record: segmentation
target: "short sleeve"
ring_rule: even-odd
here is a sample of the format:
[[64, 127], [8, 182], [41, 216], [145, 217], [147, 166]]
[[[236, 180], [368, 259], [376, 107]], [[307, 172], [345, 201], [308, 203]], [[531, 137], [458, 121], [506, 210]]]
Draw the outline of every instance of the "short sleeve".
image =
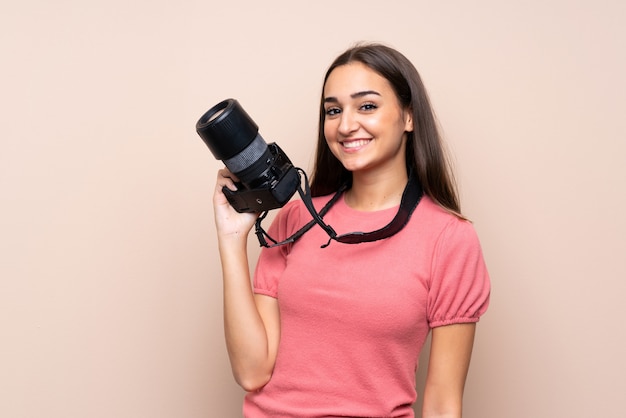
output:
[[481, 315], [485, 313], [489, 305], [490, 293], [490, 280], [479, 241], [472, 224], [466, 221], [455, 218], [444, 228], [437, 241], [432, 261], [431, 274], [431, 280], [428, 299], [428, 321], [431, 328], [452, 324], [477, 322]]
[[[253, 281], [254, 293], [261, 294], [276, 298], [278, 290], [278, 282], [286, 266], [287, 257], [291, 248], [291, 244], [286, 244], [281, 246], [270, 248], [263, 248], [259, 257], [255, 270]], [[268, 230], [268, 235], [277, 241], [283, 241], [297, 230], [300, 218], [299, 213], [299, 201], [291, 201], [281, 209]]]

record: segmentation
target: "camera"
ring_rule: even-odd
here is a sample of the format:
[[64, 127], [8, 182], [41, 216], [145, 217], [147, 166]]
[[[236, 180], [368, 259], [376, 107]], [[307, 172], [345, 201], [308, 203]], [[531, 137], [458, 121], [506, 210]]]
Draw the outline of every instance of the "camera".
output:
[[287, 156], [276, 143], [267, 143], [258, 132], [258, 126], [235, 99], [226, 99], [209, 109], [197, 122], [196, 131], [216, 159], [224, 161], [225, 166], [240, 180], [236, 183], [238, 191], [233, 191], [225, 187], [222, 190], [232, 207], [238, 212], [259, 213], [284, 206], [296, 192], [300, 183], [300, 175]]

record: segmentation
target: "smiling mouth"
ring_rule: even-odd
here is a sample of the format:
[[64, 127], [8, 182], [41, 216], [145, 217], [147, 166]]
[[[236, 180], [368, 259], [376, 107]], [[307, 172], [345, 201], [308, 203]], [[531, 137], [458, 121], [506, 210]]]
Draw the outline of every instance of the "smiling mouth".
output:
[[348, 141], [341, 142], [342, 146], [345, 148], [356, 148], [361, 147], [368, 144], [371, 141], [367, 139], [362, 139], [358, 140]]

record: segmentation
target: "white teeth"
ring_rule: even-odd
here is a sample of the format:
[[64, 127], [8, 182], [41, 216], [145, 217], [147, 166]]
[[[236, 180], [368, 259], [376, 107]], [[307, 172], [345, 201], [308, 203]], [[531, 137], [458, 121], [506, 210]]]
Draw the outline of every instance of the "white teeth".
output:
[[369, 144], [369, 140], [355, 140], [357, 141], [353, 141], [343, 142], [342, 145], [346, 148], [354, 148], [366, 145], [368, 142]]

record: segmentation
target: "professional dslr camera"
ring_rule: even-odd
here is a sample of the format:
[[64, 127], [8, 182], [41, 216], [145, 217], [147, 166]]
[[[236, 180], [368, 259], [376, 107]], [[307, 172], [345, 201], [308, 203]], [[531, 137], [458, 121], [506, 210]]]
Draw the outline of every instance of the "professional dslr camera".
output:
[[285, 153], [274, 143], [267, 144], [258, 132], [258, 127], [235, 99], [227, 99], [217, 104], [207, 111], [197, 122], [196, 131], [209, 148], [215, 158], [223, 161], [226, 166], [240, 181], [236, 183], [238, 190], [234, 192], [224, 186], [223, 191], [231, 206], [238, 212], [259, 213], [284, 206], [294, 194], [300, 185], [300, 176]]

